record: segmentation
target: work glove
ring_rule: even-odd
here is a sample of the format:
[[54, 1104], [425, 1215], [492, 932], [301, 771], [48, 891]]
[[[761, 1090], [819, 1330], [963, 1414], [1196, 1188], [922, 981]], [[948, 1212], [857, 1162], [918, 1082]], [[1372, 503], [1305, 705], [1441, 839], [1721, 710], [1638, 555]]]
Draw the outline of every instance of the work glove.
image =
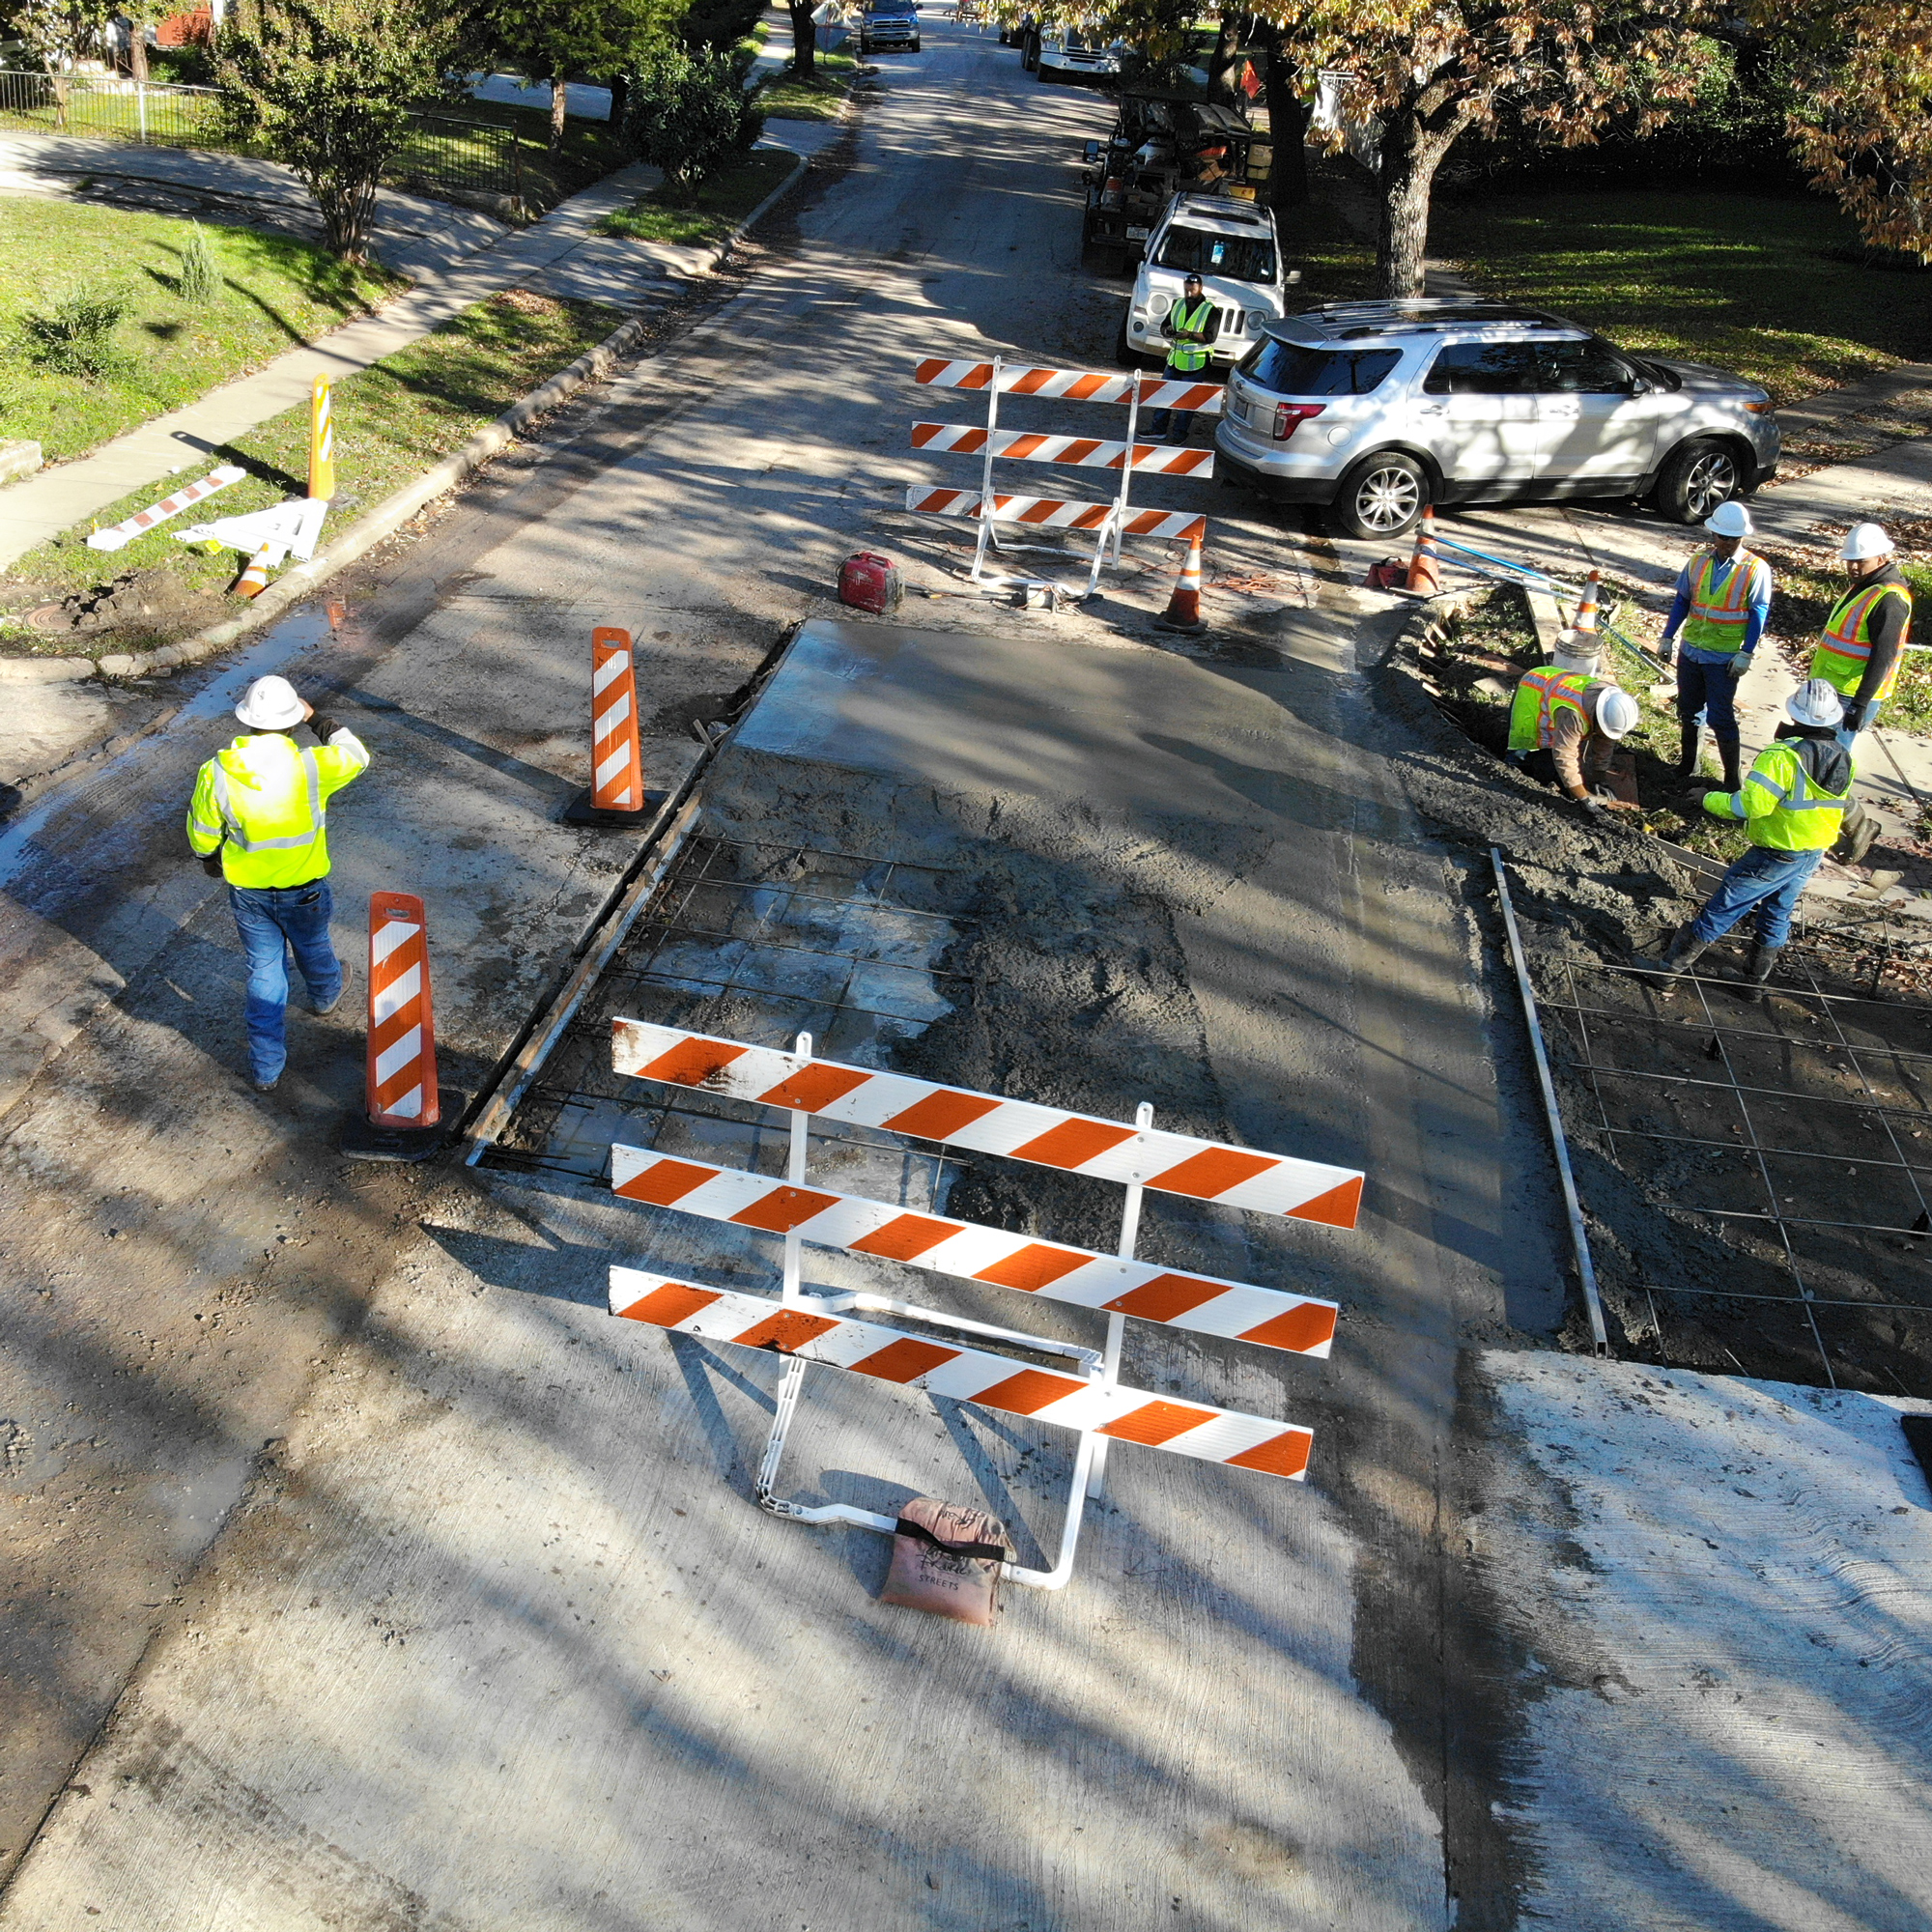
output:
[[1734, 681], [1741, 680], [1749, 670], [1752, 661], [1750, 654], [1740, 652], [1733, 659], [1729, 668], [1729, 675]]
[[208, 876], [218, 880], [224, 876], [220, 855], [218, 851], [199, 858], [200, 867]]
[[1595, 796], [1588, 796], [1581, 803], [1586, 813], [1594, 819], [1603, 819], [1607, 816], [1608, 809], [1603, 800]]
[[1863, 728], [1868, 709], [1866, 702], [1856, 699], [1847, 702], [1844, 710], [1843, 728], [1855, 734]]
[[1668, 668], [1673, 663], [1674, 649], [1671, 639], [1664, 639], [1660, 642], [1656, 654], [1660, 663]]

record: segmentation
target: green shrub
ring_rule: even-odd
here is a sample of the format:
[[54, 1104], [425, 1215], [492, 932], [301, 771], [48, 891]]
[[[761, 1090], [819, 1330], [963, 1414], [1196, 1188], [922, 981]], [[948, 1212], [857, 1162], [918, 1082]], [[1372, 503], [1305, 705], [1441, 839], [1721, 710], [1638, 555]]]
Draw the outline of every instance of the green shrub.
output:
[[183, 299], [204, 308], [220, 297], [223, 285], [221, 270], [204, 230], [197, 221], [191, 225], [189, 236], [183, 250], [177, 283], [177, 292]]
[[624, 132], [627, 146], [639, 158], [663, 168], [668, 186], [686, 196], [733, 153], [751, 149], [762, 129], [763, 113], [746, 94], [729, 56], [722, 52], [690, 52], [674, 43], [655, 51], [637, 72], [627, 93]]
[[103, 377], [122, 366], [125, 360], [113, 337], [132, 305], [126, 296], [75, 284], [54, 298], [49, 308], [24, 311], [21, 324], [30, 358], [55, 374], [88, 378]]

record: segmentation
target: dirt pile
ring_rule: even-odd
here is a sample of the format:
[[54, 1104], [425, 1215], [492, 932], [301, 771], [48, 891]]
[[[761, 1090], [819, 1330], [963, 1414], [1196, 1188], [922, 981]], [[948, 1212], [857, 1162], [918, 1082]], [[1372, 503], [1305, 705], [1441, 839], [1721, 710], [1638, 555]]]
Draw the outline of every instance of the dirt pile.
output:
[[28, 610], [23, 620], [31, 630], [56, 646], [80, 640], [109, 640], [125, 644], [152, 637], [174, 637], [214, 622], [225, 607], [221, 599], [192, 586], [163, 568], [150, 568], [122, 575], [95, 587]]

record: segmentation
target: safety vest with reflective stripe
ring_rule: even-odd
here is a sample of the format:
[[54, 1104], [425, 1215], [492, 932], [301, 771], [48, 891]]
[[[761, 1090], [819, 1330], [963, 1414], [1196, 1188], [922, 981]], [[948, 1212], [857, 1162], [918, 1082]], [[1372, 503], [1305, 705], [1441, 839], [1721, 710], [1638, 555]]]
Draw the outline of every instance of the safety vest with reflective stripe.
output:
[[1776, 850], [1807, 851], [1829, 847], [1836, 840], [1853, 787], [1849, 775], [1843, 793], [1829, 793], [1806, 773], [1796, 747], [1789, 740], [1773, 741], [1756, 758], [1738, 793], [1706, 792], [1703, 806], [1715, 816], [1746, 820], [1752, 844]]
[[1720, 591], [1713, 587], [1720, 560], [1711, 552], [1705, 552], [1691, 578], [1690, 611], [1680, 633], [1683, 644], [1716, 653], [1734, 654], [1742, 647], [1750, 609], [1769, 567], [1762, 559], [1741, 549], [1731, 561], [1729, 573]]
[[1810, 668], [1810, 676], [1826, 680], [1848, 698], [1855, 695], [1870, 659], [1869, 621], [1884, 599], [1896, 596], [1906, 603], [1906, 627], [1900, 638], [1900, 649], [1874, 701], [1881, 701], [1891, 694], [1904, 655], [1903, 646], [1910, 637], [1911, 594], [1897, 582], [1857, 587], [1847, 593], [1833, 610]]
[[326, 747], [299, 750], [287, 735], [277, 732], [242, 736], [201, 766], [187, 816], [186, 833], [192, 849], [201, 857], [221, 850], [224, 878], [232, 885], [247, 888], [285, 888], [325, 877], [329, 868], [326, 829], [326, 800], [368, 767], [369, 753], [352, 732], [339, 728]]
[[[1177, 341], [1171, 343], [1167, 357], [1167, 368], [1181, 374], [1195, 373], [1207, 366], [1211, 355], [1205, 343]], [[1190, 312], [1183, 299], [1174, 305], [1170, 319], [1174, 329], [1204, 332], [1212, 313], [1212, 305], [1204, 296]]]
[[1515, 753], [1553, 747], [1556, 718], [1563, 709], [1576, 710], [1588, 729], [1592, 721], [1583, 696], [1594, 686], [1608, 682], [1578, 671], [1561, 671], [1548, 668], [1526, 672], [1517, 687], [1510, 721], [1509, 749]]

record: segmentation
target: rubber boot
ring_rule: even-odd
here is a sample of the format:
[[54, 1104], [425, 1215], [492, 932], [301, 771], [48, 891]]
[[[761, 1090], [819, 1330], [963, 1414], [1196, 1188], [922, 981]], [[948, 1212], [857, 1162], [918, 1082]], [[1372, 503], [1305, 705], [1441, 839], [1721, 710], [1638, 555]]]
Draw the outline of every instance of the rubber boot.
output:
[[1707, 949], [1708, 943], [1693, 938], [1693, 924], [1686, 923], [1672, 934], [1659, 960], [1647, 969], [1655, 973], [1661, 982], [1660, 989], [1666, 997], [1674, 990], [1676, 980], [1689, 970]]
[[1766, 986], [1781, 948], [1767, 947], [1762, 941], [1753, 940], [1741, 980], [1737, 989], [1738, 997], [1746, 1003], [1761, 1004], [1766, 996]]
[[1696, 724], [1680, 723], [1680, 760], [1675, 772], [1676, 779], [1688, 781], [1696, 775], [1701, 752], [1702, 727]]
[[1727, 792], [1734, 794], [1741, 789], [1743, 781], [1740, 766], [1741, 750], [1739, 738], [1719, 738], [1717, 744], [1722, 766], [1724, 787]]

